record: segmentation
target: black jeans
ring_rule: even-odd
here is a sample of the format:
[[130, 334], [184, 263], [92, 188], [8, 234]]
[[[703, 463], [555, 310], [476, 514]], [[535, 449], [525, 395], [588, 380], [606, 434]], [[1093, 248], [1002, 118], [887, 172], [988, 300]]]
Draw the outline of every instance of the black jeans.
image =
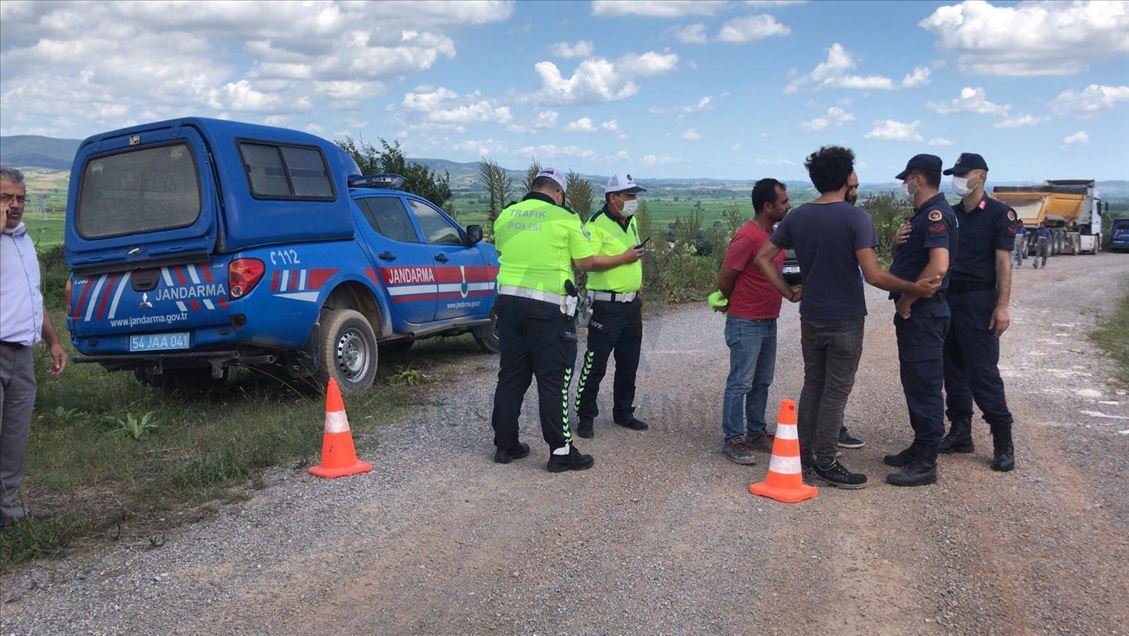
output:
[[593, 314], [589, 325], [587, 350], [578, 382], [576, 404], [578, 419], [594, 420], [598, 413], [597, 400], [600, 384], [605, 374], [609, 357], [614, 353], [616, 364], [613, 387], [613, 419], [617, 422], [626, 422], [634, 412], [635, 382], [640, 356], [642, 335], [641, 300], [637, 298], [629, 303], [598, 301], [593, 304]]
[[513, 449], [519, 442], [519, 417], [524, 396], [534, 375], [537, 379], [540, 421], [544, 437], [551, 450], [563, 447], [572, 440], [568, 420], [568, 393], [576, 357], [577, 344], [574, 318], [565, 316], [557, 305], [541, 301], [504, 295], [499, 295], [496, 301], [498, 316], [497, 330], [500, 350], [500, 364], [492, 417], [495, 446], [505, 450]]
[[798, 407], [798, 429], [802, 462], [809, 465], [812, 461], [821, 466], [826, 466], [835, 461], [838, 436], [846, 403], [852, 389], [861, 354], [864, 334], [864, 319], [840, 321], [821, 321], [801, 319], [801, 343], [804, 362], [804, 382]]

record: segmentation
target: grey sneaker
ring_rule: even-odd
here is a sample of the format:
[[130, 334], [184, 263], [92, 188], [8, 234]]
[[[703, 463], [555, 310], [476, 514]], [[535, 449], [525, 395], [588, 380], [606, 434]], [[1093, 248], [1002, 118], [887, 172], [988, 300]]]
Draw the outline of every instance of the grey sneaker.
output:
[[752, 451], [746, 444], [744, 436], [738, 436], [725, 441], [722, 452], [729, 459], [735, 463], [743, 465], [753, 465], [756, 463]]

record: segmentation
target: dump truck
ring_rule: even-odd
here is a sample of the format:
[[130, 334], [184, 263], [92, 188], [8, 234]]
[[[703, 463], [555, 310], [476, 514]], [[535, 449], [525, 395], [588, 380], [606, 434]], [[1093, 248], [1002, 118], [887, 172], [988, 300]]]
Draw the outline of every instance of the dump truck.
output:
[[[1103, 203], [1098, 194], [1095, 180], [1046, 180], [1042, 185], [1022, 186], [997, 186], [993, 188], [993, 197], [1012, 207], [1031, 236], [1043, 221], [1052, 232], [1051, 255], [1068, 254], [1075, 255], [1082, 253], [1097, 254], [1101, 249], [1102, 213], [1108, 213], [1108, 202]], [[1028, 241], [1028, 251], [1032, 253], [1035, 248], [1034, 241]]]

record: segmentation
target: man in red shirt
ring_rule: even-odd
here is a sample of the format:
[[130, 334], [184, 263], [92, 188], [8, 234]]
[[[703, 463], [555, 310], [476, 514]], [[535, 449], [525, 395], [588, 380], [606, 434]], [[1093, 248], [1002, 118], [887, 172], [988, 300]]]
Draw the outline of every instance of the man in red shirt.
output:
[[[730, 350], [730, 369], [724, 394], [723, 417], [724, 444], [723, 454], [737, 464], [754, 464], [753, 450], [771, 451], [771, 444], [767, 437], [765, 415], [769, 387], [773, 380], [776, 346], [776, 323], [782, 303], [782, 297], [755, 264], [754, 258], [769, 238], [775, 224], [782, 220], [791, 206], [784, 183], [771, 178], [756, 181], [751, 195], [755, 216], [735, 234], [728, 248], [718, 280], [718, 286], [724, 296], [729, 299], [724, 337]], [[779, 270], [783, 267], [785, 255], [781, 250], [773, 262]], [[790, 299], [794, 303], [800, 297], [797, 291]]]

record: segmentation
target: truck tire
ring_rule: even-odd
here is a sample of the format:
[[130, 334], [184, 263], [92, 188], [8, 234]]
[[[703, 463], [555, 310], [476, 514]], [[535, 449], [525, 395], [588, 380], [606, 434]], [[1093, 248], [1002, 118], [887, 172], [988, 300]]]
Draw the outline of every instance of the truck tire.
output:
[[474, 328], [472, 334], [476, 343], [484, 352], [496, 354], [500, 352], [499, 340], [496, 334], [497, 320], [497, 315], [496, 310], [492, 310], [490, 315], [491, 321], [488, 325], [484, 325]]
[[351, 309], [332, 310], [323, 322], [318, 354], [320, 358], [319, 373], [322, 382], [327, 382], [331, 376], [344, 394], [353, 394], [362, 392], [372, 386], [378, 366], [378, 347], [373, 329], [362, 313]]

